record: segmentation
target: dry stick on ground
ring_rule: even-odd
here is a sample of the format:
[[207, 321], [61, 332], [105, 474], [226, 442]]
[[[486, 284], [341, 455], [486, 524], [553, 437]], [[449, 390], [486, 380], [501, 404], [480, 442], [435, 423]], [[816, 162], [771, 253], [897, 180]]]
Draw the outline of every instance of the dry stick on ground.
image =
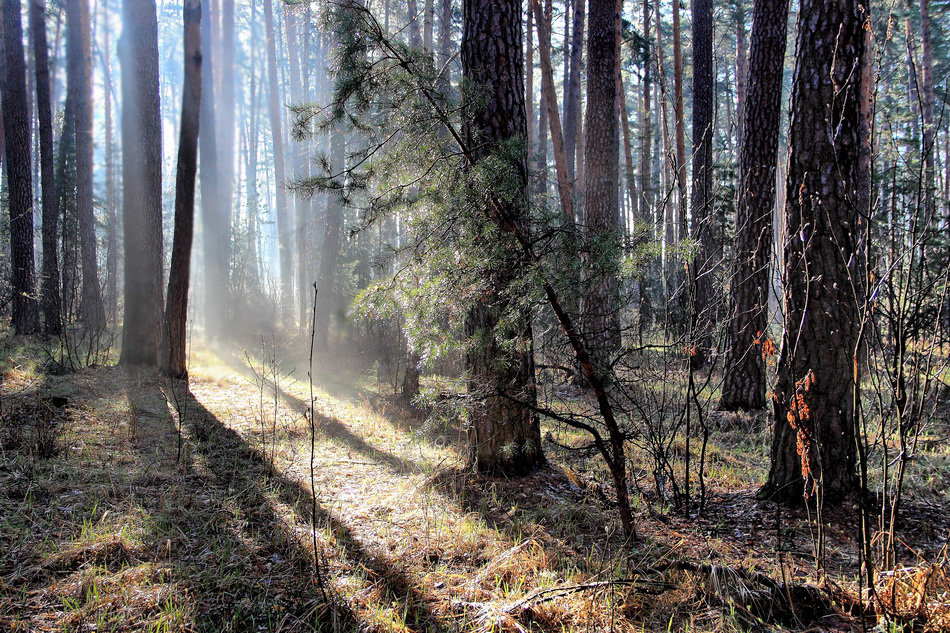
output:
[[[595, 445], [607, 464], [616, 488], [617, 505], [626, 538], [636, 538], [626, 481], [626, 465], [624, 447], [625, 437], [608, 396], [606, 378], [597, 371], [589, 350], [564, 307], [561, 298], [551, 283], [542, 277], [540, 282], [547, 302], [568, 340], [583, 375], [596, 400], [599, 412], [608, 431], [607, 439], [595, 428], [582, 422], [572, 421], [568, 424], [591, 434]], [[369, 9], [352, 0], [342, 0], [338, 5], [361, 16], [371, 38], [392, 59], [413, 78], [417, 79], [417, 88], [436, 113], [437, 117], [458, 147], [460, 154], [469, 166], [474, 167], [477, 162], [475, 156], [436, 98], [437, 88], [426, 83], [415, 69], [415, 61], [389, 40], [384, 30]], [[535, 252], [530, 239], [494, 193], [489, 191], [486, 195], [488, 205], [483, 209], [487, 219], [514, 238], [530, 266], [539, 267], [540, 259]]]

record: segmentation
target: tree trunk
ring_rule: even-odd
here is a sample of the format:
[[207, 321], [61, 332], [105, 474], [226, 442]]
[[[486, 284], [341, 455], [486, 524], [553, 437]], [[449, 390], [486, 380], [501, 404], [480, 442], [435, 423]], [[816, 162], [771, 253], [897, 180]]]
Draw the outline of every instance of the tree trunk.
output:
[[583, 55], [585, 12], [585, 0], [575, 0], [572, 30], [568, 79], [565, 90], [564, 103], [564, 140], [568, 169], [568, 180], [573, 184], [576, 174], [576, 157], [581, 98], [581, 78]]
[[55, 163], [50, 92], [50, 80], [45, 16], [46, 0], [31, 0], [29, 9], [30, 25], [33, 34], [39, 131], [42, 192], [42, 233], [43, 255], [42, 280], [42, 307], [46, 335], [58, 335], [61, 331], [60, 292], [60, 282], [57, 239], [59, 212], [58, 198], [55, 179]]
[[10, 220], [12, 291], [12, 325], [17, 335], [35, 334], [39, 328], [39, 312], [36, 294], [33, 243], [33, 199], [30, 146], [30, 115], [27, 104], [26, 74], [20, 0], [3, 0], [4, 77], [2, 103]]
[[802, 0], [799, 12], [797, 54], [791, 106], [790, 145], [786, 201], [784, 261], [784, 311], [786, 322], [774, 399], [775, 421], [770, 472], [762, 494], [787, 502], [795, 502], [817, 490], [825, 502], [841, 499], [856, 489], [855, 464], [856, 459], [854, 393], [857, 369], [860, 365], [858, 304], [863, 298], [862, 274], [865, 270], [859, 213], [866, 212], [867, 192], [861, 190], [868, 184], [866, 102], [866, 49], [867, 7], [858, 1]]
[[[336, 279], [342, 229], [344, 208], [342, 194], [331, 193], [327, 198], [327, 207], [322, 249], [318, 278], [319, 296], [316, 307], [314, 334], [316, 348], [322, 352], [328, 349], [328, 336], [331, 313], [337, 302], [338, 292]], [[344, 132], [337, 124], [331, 133], [330, 164], [333, 176], [341, 175], [346, 166], [345, 162], [346, 142]]]
[[586, 175], [584, 215], [588, 241], [596, 251], [587, 254], [589, 282], [582, 306], [585, 333], [599, 370], [604, 372], [610, 356], [621, 344], [617, 311], [619, 306], [619, 287], [615, 273], [619, 244], [619, 202], [618, 197], [619, 167], [619, 136], [618, 132], [616, 62], [617, 57], [616, 0], [591, 0], [589, 6], [589, 20], [587, 44], [587, 107], [585, 123], [585, 165]]
[[[114, 85], [112, 81], [111, 60], [110, 29], [107, 23], [102, 30], [104, 41], [101, 53], [105, 100], [104, 108], [105, 136], [105, 175], [107, 223], [106, 232], [106, 269], [107, 279], [104, 299], [108, 318], [113, 322], [118, 321], [118, 240], [119, 220], [117, 210], [115, 143], [113, 129], [113, 93]], [[104, 14], [108, 15], [106, 4], [102, 4]]]
[[694, 287], [692, 314], [695, 341], [690, 360], [691, 367], [697, 369], [706, 364], [713, 352], [712, 328], [716, 313], [713, 282], [717, 266], [715, 248], [715, 232], [713, 212], [712, 171], [713, 109], [714, 105], [712, 51], [713, 27], [712, 0], [692, 0], [693, 83], [692, 132], [692, 177], [691, 204], [694, 238], [699, 244], [699, 251], [691, 264], [691, 282]]
[[683, 71], [683, 61], [681, 39], [681, 25], [679, 0], [672, 0], [673, 10], [673, 26], [674, 88], [675, 161], [675, 175], [678, 192], [677, 219], [676, 221], [677, 241], [684, 239], [688, 236], [687, 215], [687, 193], [685, 135], [685, 122], [683, 88], [684, 84]]
[[[736, 139], [741, 148], [744, 128], [744, 113], [749, 83], [748, 72], [748, 55], [746, 39], [746, 12], [744, 0], [736, 0], [735, 4], [736, 40], [736, 80], [737, 130]], [[783, 24], [787, 22], [787, 17], [783, 20]], [[786, 14], [787, 12], [787, 0], [786, 1]]]
[[164, 371], [173, 378], [187, 378], [186, 355], [186, 330], [190, 272], [190, 263], [193, 234], [200, 110], [202, 93], [201, 8], [200, 0], [186, 0], [183, 7], [184, 76], [175, 199], [175, 218], [173, 242], [165, 312], [165, 330], [167, 355], [164, 359]]
[[935, 105], [933, 79], [933, 56], [931, 38], [930, 11], [930, 0], [920, 0], [921, 44], [922, 67], [921, 72], [921, 90], [923, 135], [922, 142], [924, 157], [924, 192], [926, 217], [928, 221], [936, 223], [935, 178], [936, 129], [935, 125], [934, 112]]
[[[471, 349], [465, 360], [470, 377], [470, 389], [485, 396], [471, 413], [468, 431], [470, 464], [479, 470], [504, 475], [526, 474], [543, 463], [539, 421], [531, 409], [536, 403], [536, 395], [530, 315], [526, 313], [510, 332], [498, 333], [499, 319], [508, 306], [505, 288], [513, 276], [524, 264], [524, 256], [513, 249], [498, 266], [491, 288], [469, 314], [465, 332], [483, 342]], [[463, 34], [461, 51], [463, 74], [471, 84], [486, 89], [486, 98], [467, 111], [465, 135], [476, 162], [496, 154], [500, 145], [514, 138], [525, 138], [527, 132], [523, 82], [522, 15], [521, 3], [513, 0], [463, 0]], [[527, 222], [527, 166], [523, 155], [518, 157], [502, 154], [501, 158], [512, 161], [509, 174], [521, 195], [506, 196], [504, 212], [517, 223]], [[508, 347], [500, 345], [498, 336], [520, 338], [521, 344]]]
[[293, 286], [293, 253], [291, 245], [292, 229], [288, 212], [285, 187], [284, 145], [282, 135], [280, 97], [279, 93], [273, 6], [272, 0], [264, 0], [263, 4], [266, 38], [269, 90], [269, 110], [272, 141], [276, 192], [276, 208], [280, 273], [280, 312], [284, 321], [288, 324], [292, 322]]
[[539, 53], [542, 75], [542, 93], [548, 118], [554, 156], [559, 197], [565, 225], [569, 232], [574, 230], [574, 214], [572, 189], [568, 174], [568, 166], [556, 96], [551, 58], [551, 35], [542, 11], [540, 0], [531, 0], [537, 24], [539, 43]]
[[122, 67], [123, 218], [123, 234], [126, 253], [135, 255], [126, 258], [124, 285], [125, 307], [121, 361], [125, 365], [157, 365], [162, 326], [162, 287], [163, 271], [162, 248], [162, 146], [156, 5], [154, 0], [123, 0], [123, 34], [120, 46]]
[[451, 85], [451, 70], [450, 66], [452, 42], [452, 24], [453, 20], [452, 11], [452, 0], [440, 0], [439, 21], [438, 56], [437, 60], [440, 71], [440, 81], [442, 86], [446, 89]]
[[740, 115], [744, 129], [755, 130], [755, 134], [740, 137], [740, 175], [737, 205], [735, 255], [736, 259], [730, 293], [730, 315], [721, 408], [725, 410], [758, 410], [765, 407], [766, 364], [771, 344], [768, 334], [768, 314], [773, 231], [772, 222], [776, 192], [776, 174], [781, 112], [782, 80], [787, 34], [788, 0], [755, 0], [750, 56], [749, 93]]
[[86, 326], [95, 331], [106, 323], [98, 277], [93, 191], [93, 140], [90, 23], [88, 0], [68, 0], [66, 4], [68, 44], [68, 92], [75, 105], [74, 110], [76, 202], [81, 254], [82, 286], [80, 305], [80, 315]]

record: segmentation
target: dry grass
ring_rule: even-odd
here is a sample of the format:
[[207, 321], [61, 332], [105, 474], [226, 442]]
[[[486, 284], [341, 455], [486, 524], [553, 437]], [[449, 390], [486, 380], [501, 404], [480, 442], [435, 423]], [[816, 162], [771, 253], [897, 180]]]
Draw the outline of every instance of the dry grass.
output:
[[[609, 500], [611, 493], [599, 462], [549, 450], [557, 463], [521, 481], [485, 478], [461, 470], [458, 429], [427, 429], [421, 418], [373, 390], [374, 384], [332, 359], [323, 360], [316, 382], [315, 509], [310, 503], [309, 385], [300, 379], [305, 360], [267, 367], [266, 355], [251, 355], [252, 372], [241, 350], [198, 350], [192, 355], [190, 387], [112, 368], [85, 370], [67, 376], [44, 376], [31, 359], [36, 352], [7, 343], [3, 394], [17, 393], [19, 410], [4, 396], [3, 410], [19, 421], [30, 406], [61, 396], [69, 398], [58, 428], [59, 454], [43, 456], [22, 446], [8, 450], [0, 466], [0, 627], [13, 630], [242, 631], [366, 630], [371, 631], [726, 631], [768, 628], [749, 600], [757, 572], [800, 582], [812, 573], [804, 515], [776, 509], [751, 497], [763, 430], [755, 420], [724, 430], [710, 454], [714, 484], [706, 513], [700, 517], [639, 510], [640, 541], [624, 544]], [[927, 622], [945, 622], [946, 568], [928, 575], [925, 599], [917, 607], [904, 587], [920, 581], [895, 576], [890, 587], [904, 611], [928, 609]], [[844, 507], [838, 560], [843, 571], [855, 569]], [[310, 529], [317, 530], [322, 579], [332, 603], [325, 603], [315, 575]], [[711, 561], [705, 568], [646, 571], [678, 559]], [[775, 549], [782, 549], [782, 569], [776, 565]], [[833, 624], [841, 630], [848, 620], [840, 616]]]

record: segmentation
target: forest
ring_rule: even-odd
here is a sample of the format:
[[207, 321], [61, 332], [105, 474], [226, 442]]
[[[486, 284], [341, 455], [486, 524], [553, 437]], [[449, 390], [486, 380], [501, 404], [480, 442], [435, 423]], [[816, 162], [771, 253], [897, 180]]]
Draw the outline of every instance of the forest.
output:
[[0, 0], [0, 239], [0, 629], [14, 631], [552, 632], [950, 631], [950, 1], [939, 0]]

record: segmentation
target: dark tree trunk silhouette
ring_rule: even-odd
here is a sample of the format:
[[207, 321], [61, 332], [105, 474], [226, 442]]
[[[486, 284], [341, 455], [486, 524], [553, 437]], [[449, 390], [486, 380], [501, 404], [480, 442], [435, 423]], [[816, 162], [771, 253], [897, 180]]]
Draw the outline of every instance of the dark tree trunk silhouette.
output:
[[21, 15], [21, 3], [17, 0], [3, 0], [4, 77], [2, 98], [6, 167], [9, 199], [12, 285], [12, 325], [17, 335], [33, 334], [39, 330], [39, 312], [36, 294], [33, 237], [33, 199], [31, 166], [30, 115], [27, 103], [26, 72]]
[[860, 213], [866, 212], [868, 178], [867, 147], [868, 143], [866, 49], [867, 8], [861, 1], [802, 0], [799, 12], [797, 54], [791, 106], [790, 145], [785, 213], [784, 276], [785, 333], [783, 339], [774, 398], [775, 426], [771, 454], [771, 468], [762, 494], [787, 502], [801, 501], [803, 496], [819, 489], [825, 502], [840, 499], [857, 489], [856, 464], [854, 388], [860, 363], [858, 302], [863, 298], [861, 271], [865, 270]]
[[38, 123], [40, 140], [40, 167], [42, 190], [42, 233], [43, 257], [41, 291], [45, 333], [49, 335], [58, 335], [61, 330], [60, 281], [57, 240], [59, 209], [55, 175], [55, 162], [50, 91], [50, 80], [47, 39], [45, 18], [46, 0], [31, 0], [29, 8], [30, 24], [33, 36], [36, 82]]
[[[530, 316], [526, 313], [512, 331], [498, 333], [499, 317], [506, 311], [507, 303], [503, 289], [524, 263], [524, 256], [512, 248], [504, 261], [499, 263], [491, 288], [470, 311], [466, 325], [467, 334], [480, 340], [467, 354], [466, 364], [471, 380], [470, 387], [484, 398], [471, 414], [469, 430], [469, 463], [478, 470], [507, 475], [520, 475], [531, 471], [544, 462], [538, 419], [531, 409], [537, 398], [536, 392]], [[501, 145], [515, 138], [525, 139], [527, 132], [523, 83], [522, 4], [513, 0], [463, 0], [462, 68], [465, 79], [486, 90], [486, 98], [465, 113], [467, 147], [474, 148], [472, 159], [478, 162], [495, 155], [511, 162], [512, 191], [519, 191], [521, 195], [506, 196], [504, 213], [516, 223], [527, 222], [527, 165], [524, 155], [498, 154]], [[510, 347], [500, 345], [499, 336], [520, 339], [520, 344]]]
[[126, 254], [135, 255], [126, 257], [124, 279], [125, 306], [121, 360], [122, 364], [157, 366], [162, 326], [162, 188], [161, 184], [162, 146], [156, 5], [154, 0], [123, 0], [123, 33], [120, 45], [122, 68], [123, 218], [123, 237]]
[[186, 355], [186, 332], [188, 299], [190, 279], [190, 264], [193, 235], [200, 110], [202, 93], [201, 10], [200, 0], [185, 0], [183, 7], [184, 73], [181, 120], [176, 180], [174, 233], [165, 312], [165, 345], [164, 372], [175, 378], [187, 378]]
[[755, 0], [747, 93], [741, 115], [744, 129], [755, 130], [755, 134], [740, 135], [740, 174], [736, 221], [735, 262], [730, 293], [730, 310], [721, 408], [725, 410], [757, 410], [765, 407], [766, 365], [770, 344], [768, 340], [768, 313], [773, 232], [772, 219], [776, 194], [776, 176], [781, 108], [782, 80], [787, 33], [788, 0]]
[[712, 335], [711, 331], [716, 311], [713, 283], [716, 264], [712, 187], [713, 137], [713, 23], [712, 0], [692, 0], [693, 87], [692, 128], [692, 175], [691, 206], [694, 238], [699, 244], [699, 249], [691, 264], [691, 282], [693, 286], [692, 316], [694, 332], [694, 347], [691, 351], [690, 364], [694, 369], [704, 366], [713, 352]]

